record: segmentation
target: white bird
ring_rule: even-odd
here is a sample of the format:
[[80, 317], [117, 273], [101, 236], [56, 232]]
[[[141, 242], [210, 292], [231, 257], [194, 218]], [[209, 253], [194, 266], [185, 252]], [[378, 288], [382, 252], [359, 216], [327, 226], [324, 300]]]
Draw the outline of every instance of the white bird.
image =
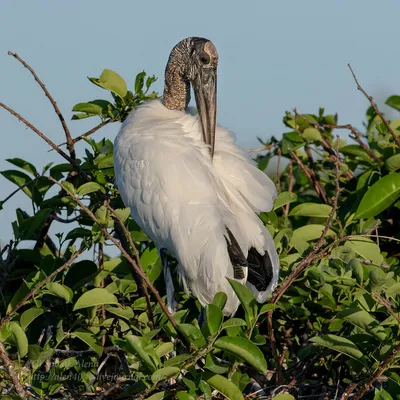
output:
[[[158, 248], [162, 258], [167, 290], [167, 300], [170, 310], [174, 311], [176, 306], [171, 275], [166, 259], [167, 251], [178, 260], [177, 271], [186, 292], [196, 297], [203, 307], [211, 302], [218, 291], [226, 293], [228, 299], [224, 309], [224, 315], [234, 315], [239, 305], [239, 301], [227, 279], [234, 279], [248, 286], [254, 294], [258, 302], [263, 302], [277, 285], [279, 270], [279, 261], [272, 236], [255, 213], [271, 211], [276, 195], [276, 187], [267, 175], [258, 169], [245, 150], [235, 144], [235, 135], [228, 130], [216, 124], [216, 98], [218, 53], [212, 42], [203, 38], [191, 37], [181, 41], [172, 50], [166, 67], [163, 100], [153, 100], [137, 108], [124, 122], [115, 141], [114, 158], [116, 181], [123, 201], [130, 210], [132, 217]], [[190, 96], [190, 84], [192, 84], [197, 105], [198, 117], [187, 112]]]

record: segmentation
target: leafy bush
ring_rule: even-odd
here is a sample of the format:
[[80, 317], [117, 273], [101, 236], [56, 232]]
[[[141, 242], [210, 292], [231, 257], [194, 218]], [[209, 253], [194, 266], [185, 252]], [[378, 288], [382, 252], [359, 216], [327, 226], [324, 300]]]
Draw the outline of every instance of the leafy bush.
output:
[[[263, 143], [265, 154], [256, 158], [260, 169], [270, 168], [274, 159], [279, 194], [273, 211], [260, 215], [273, 236], [281, 261], [281, 283], [269, 301], [260, 307], [247, 287], [231, 282], [243, 305], [234, 318], [224, 319], [221, 312], [227, 297], [221, 292], [205, 310], [205, 322], [198, 326], [199, 303], [178, 291], [178, 312], [171, 317], [165, 306], [165, 292], [157, 250], [131, 218], [113, 182], [113, 144], [109, 139], [96, 140], [91, 137], [106, 123], [121, 121], [141, 103], [158, 97], [149, 91], [156, 78], [138, 74], [132, 92], [118, 74], [106, 69], [99, 78], [89, 80], [112, 94], [112, 101], [96, 100], [76, 105], [74, 119], [99, 116], [102, 123], [74, 140], [52, 97], [48, 96], [60, 118], [67, 139], [66, 150], [49, 141], [42, 132], [30, 126], [67, 161], [56, 165], [48, 164], [39, 172], [33, 164], [19, 158], [7, 159], [15, 167], [0, 174], [16, 185], [32, 202], [32, 213], [17, 209], [13, 226], [14, 238], [1, 252], [0, 386], [3, 398], [148, 398], [209, 399], [217, 397], [215, 390], [230, 399], [257, 398], [350, 398], [400, 399], [400, 377], [395, 370], [399, 366], [400, 282], [399, 274], [400, 234], [400, 120], [387, 121], [365, 92], [370, 104], [363, 134], [350, 125], [338, 125], [338, 117], [319, 110], [317, 115], [286, 112], [284, 122], [289, 129], [281, 138]], [[80, 159], [76, 157], [75, 148], [83, 139], [88, 145]], [[386, 103], [400, 111], [400, 96], [391, 96]], [[333, 133], [340, 130], [349, 131], [350, 144]], [[2, 107], [27, 124], [18, 113], [0, 103]], [[35, 241], [33, 249], [27, 249], [23, 242]], [[21, 62], [17, 54], [9, 53]]]

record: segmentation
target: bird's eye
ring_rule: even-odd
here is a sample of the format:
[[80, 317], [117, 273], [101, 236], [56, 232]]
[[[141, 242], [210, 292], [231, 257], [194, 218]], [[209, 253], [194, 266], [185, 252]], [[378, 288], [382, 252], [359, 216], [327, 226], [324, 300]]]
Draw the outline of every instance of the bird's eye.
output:
[[200, 59], [201, 63], [206, 65], [209, 64], [210, 61], [210, 57], [206, 54], [202, 54], [201, 56], [200, 54]]

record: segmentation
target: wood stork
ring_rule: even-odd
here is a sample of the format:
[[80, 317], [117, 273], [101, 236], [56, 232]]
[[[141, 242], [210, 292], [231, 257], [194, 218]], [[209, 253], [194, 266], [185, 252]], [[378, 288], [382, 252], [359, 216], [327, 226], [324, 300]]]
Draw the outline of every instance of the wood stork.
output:
[[[216, 126], [216, 98], [218, 54], [212, 42], [204, 38], [192, 37], [180, 41], [172, 50], [166, 67], [163, 100], [153, 100], [136, 109], [124, 122], [115, 141], [114, 154], [116, 182], [125, 205], [130, 208], [132, 217], [159, 249], [162, 259], [167, 291], [167, 299], [170, 310], [174, 311], [176, 306], [171, 275], [166, 258], [167, 251], [178, 260], [177, 271], [186, 292], [196, 297], [203, 307], [210, 303], [217, 292], [225, 292], [228, 298], [224, 311], [224, 315], [233, 315], [240, 304], [226, 277], [236, 280], [250, 287], [258, 302], [263, 302], [278, 284], [279, 261], [272, 237], [256, 214], [263, 211], [271, 211], [276, 194], [275, 186], [268, 176], [258, 169], [243, 149], [236, 145], [234, 134], [220, 126]], [[194, 90], [198, 116], [191, 115], [187, 110], [190, 99], [190, 83]]]

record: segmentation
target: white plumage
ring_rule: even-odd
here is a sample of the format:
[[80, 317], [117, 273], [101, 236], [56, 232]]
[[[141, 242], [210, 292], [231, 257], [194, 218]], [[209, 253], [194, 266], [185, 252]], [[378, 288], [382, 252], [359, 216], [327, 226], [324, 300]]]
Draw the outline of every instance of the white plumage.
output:
[[215, 294], [220, 291], [227, 293], [228, 299], [224, 312], [227, 316], [236, 312], [239, 302], [226, 277], [233, 278], [233, 269], [227, 248], [227, 227], [232, 233], [246, 257], [250, 248], [254, 247], [261, 256], [267, 251], [272, 264], [273, 278], [264, 292], [258, 292], [254, 286], [247, 282], [247, 268], [243, 268], [246, 276], [238, 282], [247, 283], [259, 302], [263, 302], [277, 285], [279, 268], [279, 262], [272, 237], [255, 213], [271, 211], [276, 194], [275, 186], [268, 176], [258, 169], [243, 149], [236, 145], [234, 135], [223, 127], [216, 126], [214, 157], [212, 161], [208, 146], [204, 142], [199, 118], [186, 112], [167, 108], [160, 100], [154, 100], [143, 105], [130, 115], [124, 123], [115, 141], [114, 158], [116, 181], [125, 205], [130, 208], [133, 218], [159, 249], [165, 248], [179, 261], [178, 271], [187, 290], [197, 297], [203, 306], [211, 302]]

